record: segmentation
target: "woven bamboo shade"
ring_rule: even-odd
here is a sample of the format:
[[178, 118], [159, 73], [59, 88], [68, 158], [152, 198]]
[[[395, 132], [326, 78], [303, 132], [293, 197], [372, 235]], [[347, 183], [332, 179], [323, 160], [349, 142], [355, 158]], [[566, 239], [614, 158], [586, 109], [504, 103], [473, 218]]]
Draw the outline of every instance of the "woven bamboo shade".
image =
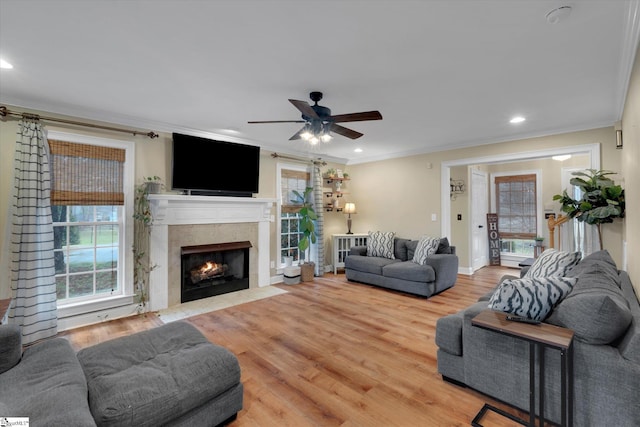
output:
[[301, 171], [282, 169], [281, 174], [282, 190], [283, 198], [281, 208], [281, 213], [295, 213], [301, 210], [301, 205], [292, 203], [290, 199], [292, 195], [291, 191], [295, 189], [302, 193], [308, 184], [310, 177], [310, 173], [305, 171]]
[[49, 140], [52, 184], [51, 201], [52, 205], [124, 205], [123, 179], [124, 173], [125, 149], [122, 149], [54, 140]]

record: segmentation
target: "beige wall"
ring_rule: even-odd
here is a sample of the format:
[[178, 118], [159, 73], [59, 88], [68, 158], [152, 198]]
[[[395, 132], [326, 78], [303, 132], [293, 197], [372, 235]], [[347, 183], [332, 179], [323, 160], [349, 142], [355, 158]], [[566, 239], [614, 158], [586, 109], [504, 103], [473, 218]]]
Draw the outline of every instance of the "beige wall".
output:
[[624, 146], [621, 152], [621, 169], [624, 180], [626, 208], [627, 214], [624, 223], [624, 231], [623, 235], [626, 241], [627, 258], [629, 262], [626, 268], [634, 285], [637, 295], [640, 295], [640, 263], [632, 261], [637, 260], [640, 253], [640, 220], [638, 216], [640, 209], [640, 87], [640, 49], [639, 47], [635, 57], [635, 63], [629, 85], [622, 121], [622, 130]]
[[[355, 202], [359, 211], [353, 218], [352, 232], [365, 232], [372, 230], [394, 231], [401, 237], [417, 238], [423, 235], [439, 236], [441, 232], [441, 219], [440, 178], [442, 162], [455, 160], [595, 143], [601, 143], [602, 168], [617, 171], [622, 170], [628, 195], [638, 194], [640, 183], [640, 173], [637, 169], [639, 150], [640, 73], [636, 64], [623, 122], [625, 141], [624, 150], [615, 150], [615, 133], [613, 127], [474, 147], [355, 165], [328, 164], [321, 169], [341, 168], [349, 172], [351, 177], [345, 188], [349, 195], [344, 200]], [[48, 129], [132, 141], [136, 142], [136, 176], [138, 180], [143, 176], [157, 175], [166, 179], [170, 174], [170, 134], [162, 134], [160, 138], [153, 140], [143, 137], [82, 128], [72, 128], [47, 124]], [[9, 297], [9, 289], [7, 216], [14, 144], [17, 128], [17, 120], [0, 121], [0, 240], [4, 246], [0, 256], [0, 297]], [[620, 265], [622, 258], [622, 239], [626, 236], [629, 254], [638, 253], [640, 243], [632, 241], [628, 236], [640, 234], [638, 222], [626, 219], [626, 229], [611, 227], [605, 229], [605, 245]], [[468, 259], [467, 227], [465, 221], [455, 221], [455, 215], [461, 211], [464, 219], [468, 218], [468, 202], [463, 196], [451, 204], [452, 241], [460, 250], [461, 259]], [[262, 152], [259, 197], [276, 198], [275, 178], [277, 159], [273, 159], [268, 152]], [[330, 235], [347, 231], [345, 214], [328, 211], [325, 215], [325, 263], [331, 263]], [[276, 251], [275, 221], [271, 228], [271, 260], [279, 260]], [[629, 265], [629, 270], [637, 287], [640, 282], [640, 266]], [[468, 181], [468, 172], [463, 168], [452, 168], [452, 177], [466, 176]], [[637, 198], [629, 198], [630, 213], [639, 203]], [[436, 214], [436, 220], [432, 222], [431, 214]]]
[[[354, 229], [362, 233], [370, 230], [395, 231], [400, 237], [417, 238], [422, 235], [439, 236], [441, 232], [441, 219], [440, 178], [442, 162], [505, 155], [515, 153], [599, 143], [601, 147], [601, 168], [620, 172], [621, 151], [615, 149], [615, 134], [613, 126], [590, 130], [473, 147], [350, 166], [353, 178], [352, 189], [359, 207], [359, 214]], [[467, 193], [451, 203], [451, 242], [458, 247], [461, 268], [470, 268], [468, 226], [465, 219], [469, 216]], [[620, 223], [604, 229], [604, 246], [609, 250], [618, 264], [622, 265], [622, 227]], [[467, 176], [462, 168], [451, 168], [451, 177]], [[463, 221], [455, 220], [457, 213], [463, 213]], [[431, 220], [432, 213], [437, 215], [436, 222]]]

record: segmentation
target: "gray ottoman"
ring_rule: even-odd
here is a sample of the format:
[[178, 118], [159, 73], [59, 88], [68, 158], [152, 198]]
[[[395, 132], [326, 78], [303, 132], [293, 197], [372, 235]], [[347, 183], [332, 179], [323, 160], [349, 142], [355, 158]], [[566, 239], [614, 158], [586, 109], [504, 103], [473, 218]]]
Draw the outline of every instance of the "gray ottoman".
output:
[[167, 424], [174, 426], [215, 426], [231, 421], [242, 408], [243, 400], [243, 387], [240, 381], [240, 368], [237, 358], [225, 348], [212, 344], [193, 326], [185, 322], [174, 322], [153, 329], [99, 344], [79, 351], [77, 355], [87, 380], [90, 410], [98, 426], [159, 426]]

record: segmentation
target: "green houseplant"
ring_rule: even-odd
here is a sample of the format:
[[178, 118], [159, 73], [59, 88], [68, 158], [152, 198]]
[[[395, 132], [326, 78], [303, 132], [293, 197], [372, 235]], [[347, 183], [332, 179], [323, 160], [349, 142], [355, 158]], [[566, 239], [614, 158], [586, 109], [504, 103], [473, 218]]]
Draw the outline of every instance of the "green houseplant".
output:
[[296, 197], [292, 202], [301, 205], [301, 207], [298, 213], [300, 217], [300, 226], [299, 231], [303, 234], [298, 243], [298, 248], [301, 254], [304, 254], [304, 264], [301, 264], [301, 274], [303, 281], [308, 281], [303, 279], [308, 278], [309, 270], [311, 270], [311, 279], [313, 276], [314, 263], [310, 262], [310, 247], [311, 243], [316, 243], [317, 238], [317, 234], [315, 226], [315, 222], [318, 217], [309, 199], [314, 188], [308, 186], [303, 193], [293, 190]]
[[134, 285], [138, 301], [138, 305], [137, 309], [139, 313], [145, 312], [148, 300], [148, 288], [149, 274], [156, 267], [151, 262], [149, 256], [149, 242], [151, 227], [153, 223], [153, 219], [147, 195], [155, 189], [148, 184], [160, 182], [160, 178], [156, 176], [152, 177], [143, 177], [143, 182], [135, 188], [134, 213], [133, 212], [134, 226], [134, 240], [132, 248], [134, 263]]
[[602, 224], [611, 223], [617, 218], [624, 218], [625, 212], [625, 193], [621, 186], [616, 184], [608, 175], [615, 175], [614, 171], [589, 169], [585, 172], [580, 171], [571, 173], [576, 177], [570, 179], [571, 184], [580, 188], [582, 195], [580, 199], [572, 199], [565, 189], [562, 194], [553, 195], [553, 199], [561, 203], [563, 211], [570, 217], [597, 227], [601, 250], [603, 249], [602, 236]]

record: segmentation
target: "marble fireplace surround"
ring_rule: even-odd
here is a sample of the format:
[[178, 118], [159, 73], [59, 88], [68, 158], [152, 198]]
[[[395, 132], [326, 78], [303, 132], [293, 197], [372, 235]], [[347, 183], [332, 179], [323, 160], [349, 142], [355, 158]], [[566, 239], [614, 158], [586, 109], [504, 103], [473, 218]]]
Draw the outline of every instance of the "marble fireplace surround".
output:
[[154, 221], [151, 231], [150, 242], [150, 260], [157, 267], [150, 272], [149, 291], [149, 307], [152, 312], [180, 304], [180, 247], [185, 246], [242, 241], [250, 241], [252, 245], [249, 251], [249, 288], [270, 286], [270, 224], [273, 220], [271, 211], [276, 199], [232, 197], [175, 195], [171, 194], [153, 194], [148, 196]]

